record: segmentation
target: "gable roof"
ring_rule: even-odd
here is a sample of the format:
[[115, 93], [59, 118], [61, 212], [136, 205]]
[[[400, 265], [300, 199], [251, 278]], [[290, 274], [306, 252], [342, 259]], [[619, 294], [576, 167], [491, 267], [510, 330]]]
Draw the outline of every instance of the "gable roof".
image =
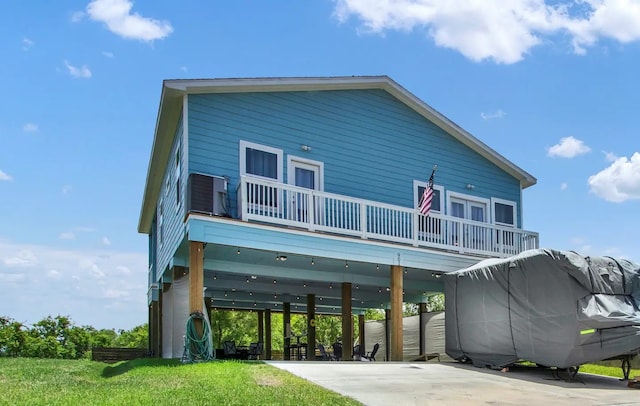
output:
[[234, 78], [212, 79], [180, 79], [163, 81], [161, 97], [140, 216], [138, 230], [142, 233], [150, 233], [156, 202], [158, 198], [166, 165], [183, 104], [183, 96], [188, 94], [305, 91], [349, 90], [360, 89], [379, 89], [387, 92], [464, 144], [512, 176], [520, 181], [521, 188], [532, 186], [537, 182], [536, 178], [514, 164], [411, 93], [387, 76], [349, 76], [345, 77], [299, 77], [277, 78]]

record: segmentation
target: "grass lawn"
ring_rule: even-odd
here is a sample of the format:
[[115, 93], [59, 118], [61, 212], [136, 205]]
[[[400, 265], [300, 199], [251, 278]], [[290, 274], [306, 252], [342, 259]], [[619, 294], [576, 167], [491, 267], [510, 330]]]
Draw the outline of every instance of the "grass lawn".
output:
[[217, 361], [199, 364], [183, 365], [176, 360], [146, 359], [123, 362], [111, 365], [85, 360], [50, 360], [23, 358], [0, 358], [0, 405], [173, 405], [361, 405], [356, 401], [334, 393], [286, 372], [259, 362]]
[[[618, 367], [597, 365], [595, 364], [587, 364], [580, 366], [579, 373], [588, 373], [600, 375], [610, 376], [619, 378], [623, 378], [622, 368]], [[631, 369], [629, 376], [629, 379], [633, 379], [637, 376], [640, 376], [640, 369]]]

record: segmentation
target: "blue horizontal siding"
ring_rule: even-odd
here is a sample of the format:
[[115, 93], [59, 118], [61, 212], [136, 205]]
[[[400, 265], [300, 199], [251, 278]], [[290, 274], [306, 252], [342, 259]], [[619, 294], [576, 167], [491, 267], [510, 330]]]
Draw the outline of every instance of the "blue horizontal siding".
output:
[[[235, 188], [239, 180], [239, 141], [243, 140], [282, 149], [286, 166], [286, 155], [292, 155], [324, 162], [325, 191], [407, 207], [413, 207], [413, 179], [427, 180], [434, 164], [438, 165], [435, 183], [444, 186], [447, 191], [459, 192], [485, 198], [495, 197], [517, 202], [520, 211], [520, 186], [517, 180], [477, 153], [463, 144], [383, 90], [351, 90], [343, 91], [289, 92], [189, 95], [189, 171], [230, 177], [231, 200], [235, 206]], [[310, 153], [299, 150], [302, 143], [311, 146]], [[471, 182], [476, 188], [470, 193], [465, 186]], [[283, 179], [287, 179], [286, 167], [283, 170]]]
[[[183, 124], [181, 119], [176, 131], [164, 176], [160, 193], [164, 208], [164, 235], [161, 244], [159, 236], [161, 228], [158, 224], [155, 229], [156, 233], [155, 239], [157, 256], [156, 261], [157, 268], [155, 272], [158, 279], [167, 267], [184, 235], [185, 225], [183, 221], [185, 214], [185, 198], [187, 169], [185, 163], [185, 147], [182, 142], [183, 136]], [[180, 205], [177, 204], [176, 187], [176, 176], [180, 176], [181, 193]], [[176, 169], [177, 150], [180, 145], [181, 158], [180, 173], [176, 175]], [[157, 220], [160, 218], [160, 200], [158, 200], [156, 211]], [[170, 187], [167, 189], [167, 182]]]
[[446, 254], [430, 250], [416, 249], [409, 247], [396, 246], [392, 244], [377, 244], [364, 240], [344, 238], [328, 238], [322, 234], [287, 232], [279, 228], [257, 227], [241, 222], [200, 220], [196, 218], [189, 218], [188, 223], [188, 229], [189, 239], [202, 242], [271, 251], [277, 251], [285, 247], [288, 253], [320, 258], [321, 257], [341, 259], [352, 261], [375, 263], [382, 265], [398, 265], [398, 260], [403, 267], [445, 272], [453, 271], [468, 267], [478, 262], [478, 258], [468, 257]]

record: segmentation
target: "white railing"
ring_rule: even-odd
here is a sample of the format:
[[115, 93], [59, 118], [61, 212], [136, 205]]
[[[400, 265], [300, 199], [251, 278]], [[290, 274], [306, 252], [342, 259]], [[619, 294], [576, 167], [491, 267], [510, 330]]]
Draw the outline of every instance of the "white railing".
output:
[[304, 228], [313, 231], [322, 231], [371, 239], [397, 242], [489, 256], [510, 256], [528, 249], [538, 248], [539, 239], [538, 233], [502, 226], [433, 213], [426, 217], [414, 209], [318, 191], [251, 177], [242, 177], [237, 191], [239, 212], [243, 221], [252, 220]]

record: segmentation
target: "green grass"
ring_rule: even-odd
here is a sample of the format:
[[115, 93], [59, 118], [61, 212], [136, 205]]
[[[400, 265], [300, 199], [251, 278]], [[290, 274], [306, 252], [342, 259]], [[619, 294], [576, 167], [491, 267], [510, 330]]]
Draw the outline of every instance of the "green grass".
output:
[[152, 405], [361, 405], [354, 400], [334, 393], [286, 372], [260, 362], [216, 361], [207, 363], [184, 365], [174, 360], [149, 359], [129, 361], [111, 365], [85, 360], [51, 360], [20, 358], [0, 358], [0, 405]]
[[[618, 367], [610, 366], [605, 366], [593, 364], [587, 364], [580, 366], [579, 373], [581, 372], [608, 376], [620, 378], [623, 378], [622, 368]], [[629, 376], [630, 379], [632, 379], [636, 376], [640, 376], [640, 369], [631, 369]]]

